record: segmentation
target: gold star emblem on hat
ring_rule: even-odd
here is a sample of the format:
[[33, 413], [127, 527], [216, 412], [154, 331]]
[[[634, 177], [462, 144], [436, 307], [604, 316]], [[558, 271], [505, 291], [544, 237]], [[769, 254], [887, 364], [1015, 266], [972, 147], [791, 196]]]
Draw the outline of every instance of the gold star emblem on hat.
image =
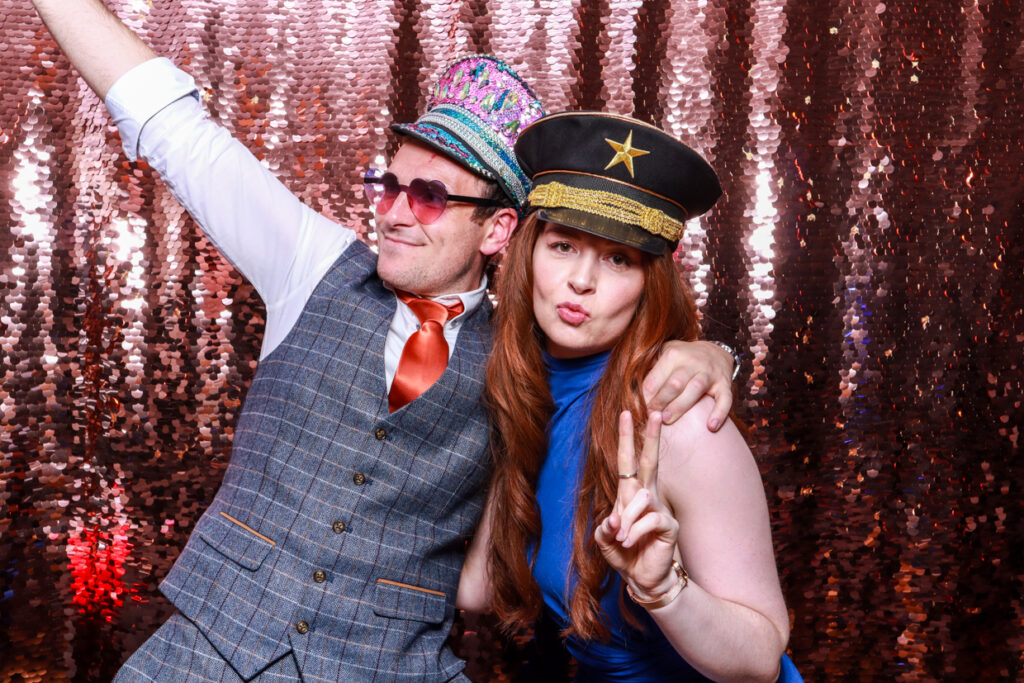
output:
[[605, 140], [613, 149], [616, 153], [604, 170], [607, 170], [621, 162], [625, 164], [632, 178], [634, 175], [633, 158], [648, 154], [650, 152], [632, 147], [632, 131], [630, 131], [625, 141], [621, 143], [606, 138]]

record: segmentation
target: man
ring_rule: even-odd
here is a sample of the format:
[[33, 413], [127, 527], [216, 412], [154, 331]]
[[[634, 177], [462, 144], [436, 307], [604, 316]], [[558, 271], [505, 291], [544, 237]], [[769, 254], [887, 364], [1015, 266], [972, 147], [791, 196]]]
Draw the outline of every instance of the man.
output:
[[[260, 364], [235, 431], [232, 457], [220, 489], [160, 589], [179, 610], [125, 663], [116, 680], [448, 680], [459, 676], [463, 665], [446, 647], [465, 546], [480, 516], [487, 477], [488, 422], [479, 398], [489, 342], [485, 265], [509, 240], [528, 186], [510, 149], [517, 130], [543, 113], [531, 91], [508, 67], [491, 57], [471, 56], [451, 65], [432, 92], [430, 111], [415, 124], [398, 128], [406, 138], [385, 172], [367, 173], [366, 188], [376, 213], [378, 256], [343, 229], [300, 203], [227, 132], [204, 118], [191, 78], [154, 54], [96, 0], [33, 0], [60, 46], [113, 113], [128, 157], [145, 156], [213, 241], [256, 287], [268, 307]], [[678, 415], [710, 385], [706, 372], [692, 382], [672, 369], [689, 353], [716, 367], [720, 419], [728, 412], [731, 359], [712, 347], [692, 345], [652, 371], [650, 400]]]

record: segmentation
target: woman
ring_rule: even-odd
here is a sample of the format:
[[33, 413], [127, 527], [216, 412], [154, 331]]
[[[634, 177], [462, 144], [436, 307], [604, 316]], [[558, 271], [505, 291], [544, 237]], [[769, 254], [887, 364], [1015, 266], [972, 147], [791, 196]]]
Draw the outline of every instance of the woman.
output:
[[715, 434], [704, 426], [711, 405], [706, 398], [674, 425], [662, 427], [661, 413], [647, 414], [640, 382], [667, 339], [696, 339], [699, 330], [694, 296], [681, 285], [672, 256], [686, 219], [708, 211], [721, 193], [715, 174], [700, 156], [659, 129], [627, 118], [597, 113], [569, 112], [543, 118], [522, 132], [515, 149], [535, 185], [529, 203], [534, 211], [510, 242], [498, 284], [497, 331], [487, 377], [487, 403], [492, 416], [495, 471], [488, 508], [465, 568], [458, 601], [462, 608], [492, 608], [509, 629], [527, 626], [545, 612], [562, 627], [581, 680], [776, 680], [790, 625], [775, 566], [766, 501], [756, 462], [731, 421]]

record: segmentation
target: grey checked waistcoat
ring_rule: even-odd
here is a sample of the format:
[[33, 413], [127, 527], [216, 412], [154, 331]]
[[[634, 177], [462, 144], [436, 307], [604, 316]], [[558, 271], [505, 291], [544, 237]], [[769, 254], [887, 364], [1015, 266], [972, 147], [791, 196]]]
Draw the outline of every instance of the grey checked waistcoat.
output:
[[489, 467], [485, 456], [489, 428], [480, 399], [484, 369], [490, 345], [489, 306], [486, 301], [464, 323], [447, 371], [427, 392], [393, 414], [388, 414], [383, 351], [397, 301], [375, 274], [375, 255], [361, 242], [350, 245], [318, 285], [289, 335], [260, 365], [251, 386], [235, 434], [231, 460], [221, 487], [160, 589], [242, 676], [248, 680], [291, 649], [305, 681], [406, 680], [448, 680], [464, 666], [443, 644], [451, 626], [465, 545], [481, 513]]

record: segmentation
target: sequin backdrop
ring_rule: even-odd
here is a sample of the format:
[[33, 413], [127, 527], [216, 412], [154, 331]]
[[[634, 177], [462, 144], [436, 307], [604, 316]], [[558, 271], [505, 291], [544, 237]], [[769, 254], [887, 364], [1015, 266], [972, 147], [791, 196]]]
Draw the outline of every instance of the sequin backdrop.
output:
[[[156, 48], [196, 75], [211, 116], [235, 132], [304, 202], [364, 235], [369, 217], [359, 193], [359, 171], [394, 148], [386, 124], [415, 118], [425, 84], [456, 52], [490, 51], [510, 61], [553, 109], [585, 108], [635, 114], [685, 138], [717, 167], [727, 194], [710, 215], [690, 226], [679, 256], [698, 295], [709, 336], [735, 343], [745, 356], [737, 390], [770, 501], [780, 570], [793, 622], [791, 652], [808, 680], [1011, 680], [1022, 676], [1024, 637], [1020, 423], [1024, 333], [1021, 228], [1024, 217], [1024, 20], [1016, 0], [846, 1], [814, 4], [779, 0], [384, 0], [284, 2], [265, 0], [120, 0], [114, 9]], [[215, 251], [147, 165], [127, 163], [105, 111], [64, 59], [26, 1], [5, 1], [0, 19], [0, 377], [0, 681], [106, 680], [171, 610], [156, 588], [219, 484], [229, 454], [232, 428], [256, 363], [265, 310], [251, 288]], [[456, 642], [478, 680], [497, 678], [515, 669], [515, 650], [500, 650], [486, 622], [459, 626]]]

